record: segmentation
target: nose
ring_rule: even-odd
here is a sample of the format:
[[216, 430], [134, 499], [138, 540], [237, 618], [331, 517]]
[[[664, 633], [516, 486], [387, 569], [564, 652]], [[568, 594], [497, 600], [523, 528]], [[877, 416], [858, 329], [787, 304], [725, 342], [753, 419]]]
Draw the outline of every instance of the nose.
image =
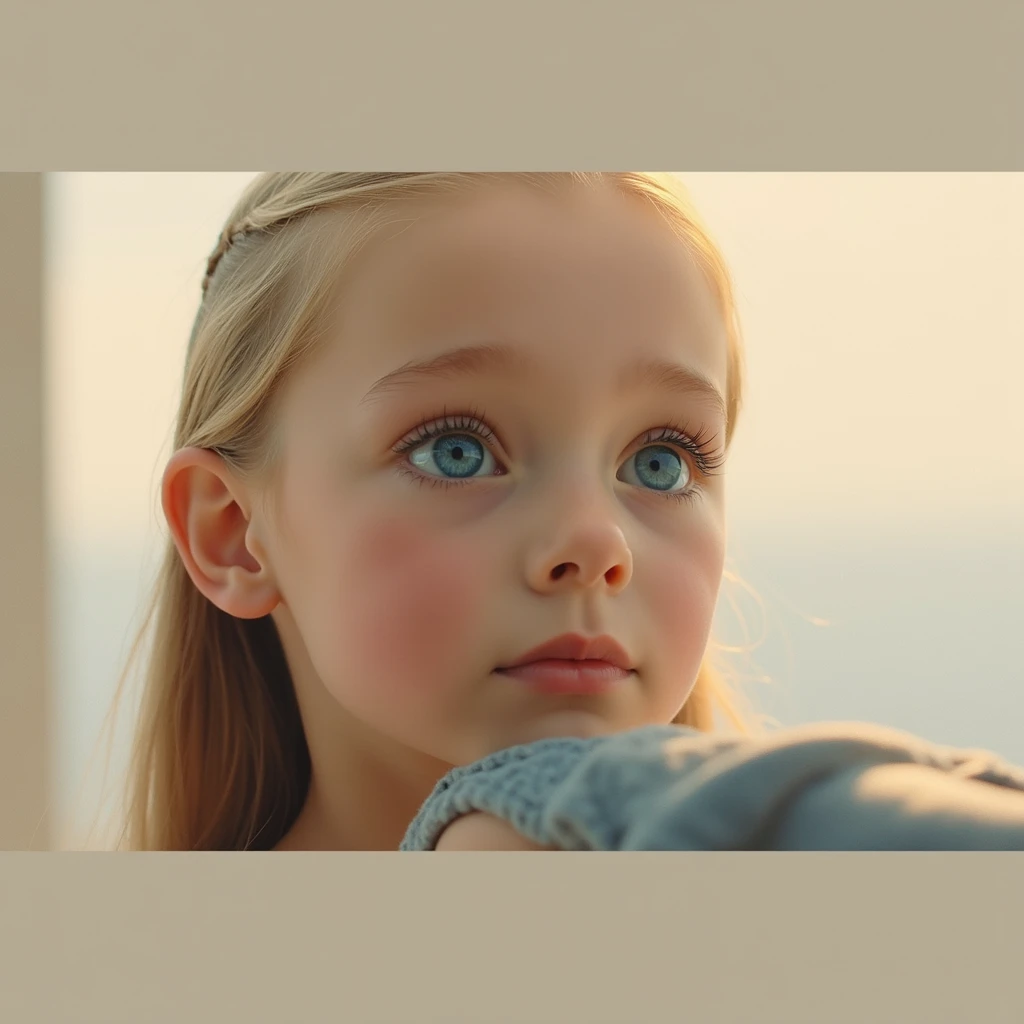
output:
[[617, 593], [629, 584], [633, 570], [632, 553], [623, 531], [610, 513], [594, 505], [573, 512], [566, 510], [561, 514], [553, 536], [549, 533], [546, 540], [537, 545], [528, 560], [526, 576], [529, 586], [540, 594], [604, 587], [608, 593]]

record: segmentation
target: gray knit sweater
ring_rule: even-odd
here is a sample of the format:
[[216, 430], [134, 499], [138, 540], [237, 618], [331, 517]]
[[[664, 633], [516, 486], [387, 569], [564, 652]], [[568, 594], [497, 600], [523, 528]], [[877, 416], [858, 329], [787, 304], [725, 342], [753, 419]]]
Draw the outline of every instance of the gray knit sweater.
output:
[[[674, 726], [652, 726], [593, 739], [549, 739], [506, 749], [475, 763], [452, 770], [438, 784], [409, 827], [400, 849], [407, 851], [432, 850], [444, 828], [460, 815], [480, 810], [508, 821], [527, 839], [563, 850], [1024, 850], [1024, 771], [987, 752], [941, 747], [905, 733], [873, 725], [845, 724], [793, 728], [759, 739], [709, 734]], [[902, 764], [924, 766], [913, 779], [893, 767]], [[873, 772], [875, 786], [862, 787], [865, 771], [882, 768]]]

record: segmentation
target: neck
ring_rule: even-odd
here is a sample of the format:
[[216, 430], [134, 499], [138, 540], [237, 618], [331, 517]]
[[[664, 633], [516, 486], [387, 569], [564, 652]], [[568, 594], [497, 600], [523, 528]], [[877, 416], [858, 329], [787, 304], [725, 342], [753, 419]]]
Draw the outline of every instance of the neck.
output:
[[330, 758], [317, 759], [314, 754], [310, 786], [302, 811], [276, 849], [298, 851], [396, 851], [412, 819], [439, 779], [451, 766], [408, 750], [397, 752], [347, 738], [332, 750]]

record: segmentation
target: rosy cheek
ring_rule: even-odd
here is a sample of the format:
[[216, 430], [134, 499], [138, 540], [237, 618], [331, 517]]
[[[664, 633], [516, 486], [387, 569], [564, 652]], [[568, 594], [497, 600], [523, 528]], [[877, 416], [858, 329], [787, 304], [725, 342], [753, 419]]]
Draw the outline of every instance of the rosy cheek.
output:
[[722, 550], [718, 543], [690, 545], [671, 557], [658, 560], [650, 578], [651, 622], [667, 663], [686, 664], [694, 673], [703, 655], [712, 624], [722, 573]]
[[465, 673], [466, 650], [481, 633], [477, 618], [483, 605], [484, 582], [479, 563], [464, 537], [392, 519], [365, 524], [363, 529], [354, 531], [355, 548], [343, 586], [350, 597], [351, 616], [343, 633], [359, 651], [358, 661], [374, 674], [375, 687], [391, 691], [430, 690], [454, 682], [461, 668]]

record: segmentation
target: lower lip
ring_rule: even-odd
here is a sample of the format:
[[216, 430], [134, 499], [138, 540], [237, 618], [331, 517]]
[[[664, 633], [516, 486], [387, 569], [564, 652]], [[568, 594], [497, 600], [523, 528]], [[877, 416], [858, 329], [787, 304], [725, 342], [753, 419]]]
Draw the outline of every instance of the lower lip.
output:
[[541, 692], [557, 694], [596, 694], [605, 692], [633, 674], [632, 672], [603, 661], [591, 660], [560, 660], [551, 659], [533, 662], [512, 668], [496, 670], [501, 674], [520, 681]]

